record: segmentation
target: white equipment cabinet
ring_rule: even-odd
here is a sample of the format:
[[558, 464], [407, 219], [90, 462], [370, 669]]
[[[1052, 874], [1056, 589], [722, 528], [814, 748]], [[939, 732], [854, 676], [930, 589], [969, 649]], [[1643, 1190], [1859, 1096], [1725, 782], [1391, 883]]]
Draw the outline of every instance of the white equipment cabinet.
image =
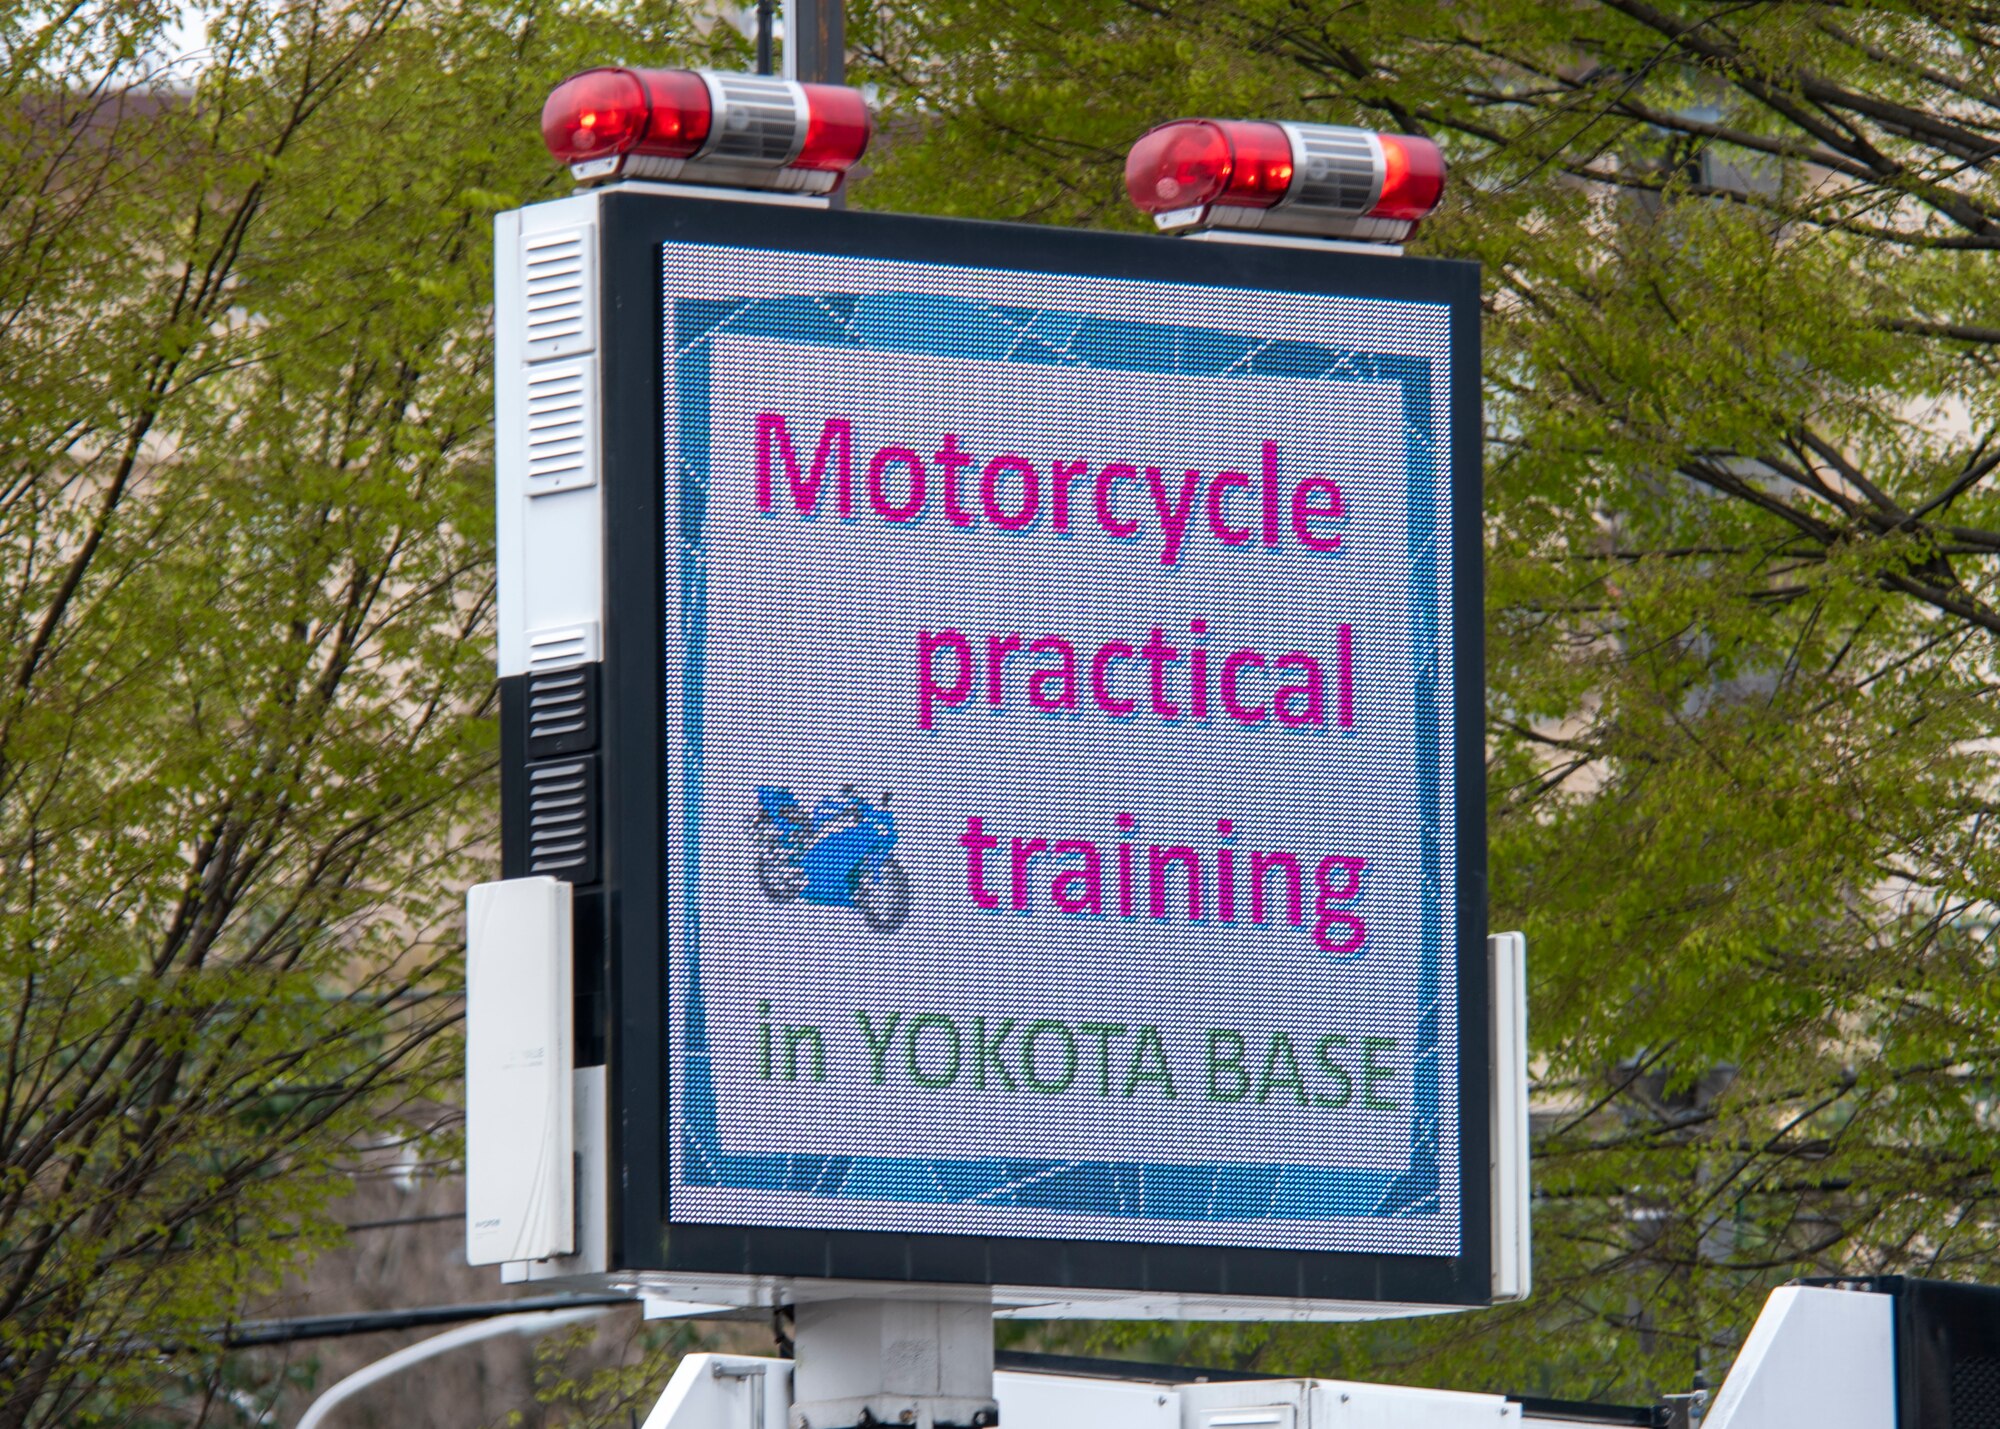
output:
[[[1191, 1383], [1147, 1379], [1152, 1367], [1134, 1364], [1127, 1379], [1001, 1370], [993, 1376], [1001, 1423], [1009, 1429], [1476, 1429], [1512, 1425], [1530, 1429], [1576, 1429], [1639, 1422], [1633, 1410], [1552, 1407], [1510, 1397], [1315, 1379], [1257, 1379]], [[1707, 1416], [1687, 1421], [1721, 1429], [1915, 1429], [1898, 1416], [1897, 1296], [1860, 1281], [1855, 1288], [1789, 1285], [1773, 1293]], [[792, 1405], [792, 1361], [706, 1354], [685, 1358], [643, 1429], [836, 1429], [813, 1423]], [[1941, 1420], [1921, 1410], [1919, 1422], [1942, 1429], [1986, 1429], [1987, 1422], [1967, 1403]]]

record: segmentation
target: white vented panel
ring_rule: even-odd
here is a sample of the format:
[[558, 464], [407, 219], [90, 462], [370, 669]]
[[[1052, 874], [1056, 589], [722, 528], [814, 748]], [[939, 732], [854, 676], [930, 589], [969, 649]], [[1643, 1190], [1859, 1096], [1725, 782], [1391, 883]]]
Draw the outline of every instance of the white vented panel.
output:
[[596, 213], [602, 196], [593, 191], [496, 215], [494, 258], [496, 543], [498, 572], [497, 623], [500, 675], [506, 679], [530, 672], [530, 637], [542, 632], [601, 625], [604, 618], [602, 481], [598, 478], [601, 373], [595, 351], [599, 328]]
[[594, 485], [596, 478], [594, 439], [597, 386], [595, 358], [529, 366], [523, 375], [526, 395], [524, 411], [528, 494], [532, 497]]
[[1195, 1421], [1202, 1429], [1296, 1429], [1297, 1421], [1296, 1409], [1289, 1405], [1273, 1405], [1248, 1408], [1236, 1408], [1206, 1411], [1197, 1411]]
[[573, 1156], [571, 893], [568, 885], [552, 878], [528, 878], [476, 885], [467, 897], [466, 1086], [466, 1218], [468, 1263], [476, 1265], [541, 1259], [575, 1250]]
[[523, 234], [522, 261], [525, 291], [525, 359], [530, 362], [589, 351], [594, 348], [593, 310], [594, 225]]
[[549, 670], [596, 661], [600, 658], [599, 628], [594, 621], [577, 625], [529, 631], [527, 635], [527, 669], [532, 672]]

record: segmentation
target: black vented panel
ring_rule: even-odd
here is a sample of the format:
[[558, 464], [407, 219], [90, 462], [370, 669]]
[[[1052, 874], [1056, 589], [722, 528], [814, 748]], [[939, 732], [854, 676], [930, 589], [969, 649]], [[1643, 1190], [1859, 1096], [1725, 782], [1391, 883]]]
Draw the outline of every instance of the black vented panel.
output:
[[598, 666], [593, 663], [533, 674], [528, 677], [527, 702], [527, 753], [530, 760], [541, 760], [595, 749], [598, 742]]
[[1951, 1429], [2000, 1429], [2000, 1356], [1970, 1354], [1958, 1357], [1951, 1367]]
[[600, 813], [598, 791], [598, 760], [594, 754], [531, 763], [526, 772], [525, 808], [526, 872], [532, 875], [547, 875], [578, 884], [595, 884], [599, 876]]

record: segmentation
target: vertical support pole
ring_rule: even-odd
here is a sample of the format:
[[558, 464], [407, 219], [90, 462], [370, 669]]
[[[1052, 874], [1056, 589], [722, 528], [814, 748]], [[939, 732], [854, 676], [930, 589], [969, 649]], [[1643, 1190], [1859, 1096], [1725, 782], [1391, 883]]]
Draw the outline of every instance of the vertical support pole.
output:
[[988, 1429], [999, 1422], [995, 1393], [992, 1310], [985, 1301], [849, 1300], [801, 1303], [796, 1308], [794, 1379], [790, 1429], [864, 1429], [868, 1426], [906, 1426], [910, 1429]]
[[[798, 81], [839, 85], [845, 83], [844, 0], [784, 0], [785, 33], [782, 52], [784, 77]], [[845, 189], [837, 189], [829, 197], [830, 206], [838, 210], [846, 206]]]
[[783, 59], [784, 77], [808, 83], [845, 84], [844, 0], [785, 0], [785, 26]]
[[755, 16], [755, 57], [756, 73], [761, 76], [773, 75], [773, 40], [775, 0], [758, 0]]

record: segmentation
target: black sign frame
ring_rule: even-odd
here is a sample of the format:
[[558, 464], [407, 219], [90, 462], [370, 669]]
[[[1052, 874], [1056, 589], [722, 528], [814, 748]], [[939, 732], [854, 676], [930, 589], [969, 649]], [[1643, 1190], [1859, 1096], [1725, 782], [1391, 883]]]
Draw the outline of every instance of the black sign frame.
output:
[[[607, 611], [602, 677], [601, 884], [577, 890], [580, 1061], [600, 1056], [609, 1069], [611, 1267], [703, 1280], [743, 1276], [1172, 1295], [1463, 1307], [1490, 1304], [1493, 1253], [1485, 799], [1479, 272], [1475, 264], [1296, 247], [1216, 243], [688, 198], [634, 187], [605, 193], [598, 204], [598, 301]], [[1081, 274], [1279, 292], [1413, 300], [1449, 305], [1451, 338], [1453, 635], [1457, 659], [1452, 681], [1455, 830], [1461, 1254], [1450, 1257], [675, 1222], [668, 1194], [668, 977], [671, 953], [666, 882], [668, 770], [661, 712], [665, 683], [663, 631], [672, 606], [662, 533], [666, 531], [660, 246], [666, 241], [868, 257], [1036, 273]], [[509, 873], [518, 872], [522, 695], [502, 692]]]

